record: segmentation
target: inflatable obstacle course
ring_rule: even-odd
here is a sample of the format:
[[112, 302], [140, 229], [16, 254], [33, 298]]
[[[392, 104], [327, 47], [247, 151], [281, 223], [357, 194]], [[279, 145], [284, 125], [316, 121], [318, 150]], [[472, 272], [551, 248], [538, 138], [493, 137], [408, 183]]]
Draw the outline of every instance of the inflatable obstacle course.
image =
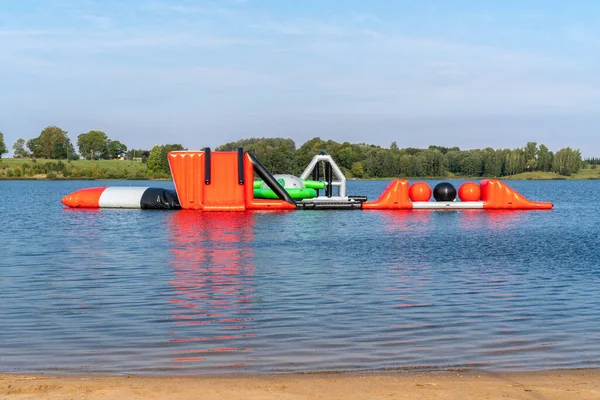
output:
[[530, 201], [500, 180], [483, 180], [478, 184], [474, 182], [465, 182], [457, 189], [449, 182], [438, 183], [433, 189], [425, 182], [416, 182], [412, 184], [407, 180], [393, 180], [376, 200], [370, 201], [364, 196], [350, 196], [346, 194], [346, 178], [333, 159], [323, 152], [313, 158], [300, 177], [287, 174], [273, 175], [250, 153], [240, 148], [237, 152], [212, 152], [208, 148], [201, 151], [177, 151], [169, 153], [168, 158], [176, 191], [158, 188], [116, 187], [82, 189], [66, 196], [61, 200], [65, 206], [73, 208], [127, 208], [150, 209], [176, 209], [210, 211], [352, 209], [379, 210], [446, 209], [530, 210], [553, 209], [552, 203]]

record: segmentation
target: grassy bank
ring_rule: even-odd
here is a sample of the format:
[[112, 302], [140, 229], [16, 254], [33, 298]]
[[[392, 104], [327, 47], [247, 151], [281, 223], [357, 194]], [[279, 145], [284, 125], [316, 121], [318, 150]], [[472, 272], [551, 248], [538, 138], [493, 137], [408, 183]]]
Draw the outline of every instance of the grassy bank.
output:
[[[59, 161], [70, 166], [80, 168], [89, 168], [94, 167], [107, 169], [113, 171], [132, 170], [145, 172], [146, 168], [146, 165], [140, 161], [120, 160], [75, 160], [71, 161], [63, 160], [56, 160], [36, 159], [35, 164], [44, 164], [50, 162], [56, 163]], [[30, 159], [7, 158], [9, 159], [2, 159], [0, 164], [4, 164], [10, 167], [21, 167], [25, 164], [33, 165], [34, 162]]]
[[507, 180], [591, 180], [600, 179], [600, 168], [585, 168], [576, 173], [569, 176], [560, 175], [555, 173], [547, 172], [526, 172], [514, 175], [501, 178]]
[[65, 160], [25, 159], [2, 159], [0, 162], [0, 179], [170, 179], [169, 175], [162, 173], [150, 173], [147, 169], [146, 165], [140, 161], [116, 160], [75, 160], [69, 161]]

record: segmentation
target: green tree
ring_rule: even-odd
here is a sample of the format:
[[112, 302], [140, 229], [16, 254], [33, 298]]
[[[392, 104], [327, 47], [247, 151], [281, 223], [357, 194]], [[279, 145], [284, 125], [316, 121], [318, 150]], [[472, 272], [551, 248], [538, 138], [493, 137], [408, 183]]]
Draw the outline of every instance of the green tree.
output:
[[525, 160], [524, 151], [521, 149], [505, 150], [504, 170], [504, 175], [512, 175], [524, 172]]
[[130, 149], [132, 150], [128, 150], [126, 154], [126, 158], [129, 160], [133, 160], [137, 158], [141, 158], [144, 163], [146, 159], [147, 159], [150, 153], [150, 151], [149, 150], [139, 149]]
[[[297, 171], [300, 172], [307, 166], [315, 155], [319, 154], [320, 151], [326, 151], [326, 143], [318, 137], [315, 137], [306, 142], [297, 150], [295, 155], [297, 168]], [[347, 168], [347, 163], [345, 165]]]
[[415, 176], [413, 172], [413, 159], [415, 156], [407, 154], [402, 154], [404, 155], [401, 155], [398, 161], [399, 172], [398, 176], [409, 177], [413, 177]]
[[104, 158], [108, 156], [108, 145], [109, 141], [107, 135], [102, 131], [96, 130], [92, 130], [88, 132], [79, 135], [77, 139], [77, 144], [81, 155], [90, 160]]
[[122, 154], [127, 152], [127, 146], [118, 141], [114, 140], [116, 141], [109, 141], [108, 148], [108, 154], [110, 158], [117, 158], [121, 156]]
[[478, 151], [469, 151], [469, 154], [462, 160], [461, 165], [461, 173], [465, 175], [469, 176], [480, 177], [483, 173], [483, 160], [481, 156]]
[[569, 147], [560, 150], [555, 154], [553, 163], [552, 167], [552, 171], [560, 174], [568, 176], [579, 171], [583, 163], [580, 151], [578, 150], [574, 150]]
[[485, 150], [483, 158], [484, 166], [483, 175], [489, 177], [498, 177], [502, 176], [504, 159], [503, 155], [499, 152], [493, 149], [489, 148]]
[[292, 139], [278, 138], [250, 138], [224, 144], [216, 148], [217, 151], [235, 151], [240, 147], [256, 156], [265, 166], [270, 172], [275, 174], [280, 173], [299, 173], [296, 163], [295, 157], [297, 152], [295, 143]]
[[457, 147], [448, 148], [443, 146], [430, 145], [428, 149], [431, 150], [438, 150], [444, 155], [445, 155], [450, 151], [459, 151], [461, 150]]
[[270, 171], [275, 174], [294, 172], [295, 168], [294, 157], [294, 152], [285, 146], [279, 146], [277, 147], [268, 147], [264, 149], [264, 165]]
[[344, 143], [342, 148], [337, 152], [337, 156], [336, 161], [341, 168], [351, 169], [354, 163], [358, 161], [358, 154], [354, 150], [352, 146], [348, 143]]
[[553, 153], [542, 143], [539, 147], [537, 157], [538, 161], [537, 166], [539, 170], [547, 172], [551, 171], [553, 159], [554, 157]]
[[536, 142], [528, 142], [524, 150], [525, 170], [530, 171], [535, 171], [537, 167], [537, 158], [538, 150]]
[[32, 157], [35, 157], [39, 155], [40, 151], [38, 143], [38, 138], [34, 138], [27, 140], [26, 145], [30, 152]]
[[[418, 148], [398, 148], [396, 143], [392, 143], [389, 148], [363, 143], [352, 144], [348, 142], [341, 143], [316, 137], [309, 140], [296, 149], [292, 139], [276, 138], [253, 138], [228, 143], [215, 149], [222, 151], [235, 151], [239, 146], [253, 153], [274, 173], [291, 173], [299, 175], [317, 153], [323, 151], [331, 155], [340, 167], [358, 177], [361, 173], [359, 166], [362, 167], [362, 177], [385, 177], [400, 176], [409, 177], [446, 176], [449, 172], [458, 175], [499, 177], [517, 174], [526, 170], [553, 170], [553, 154], [543, 145], [537, 146], [536, 142], [529, 142], [525, 147], [512, 149], [484, 149], [462, 150], [457, 147], [430, 146], [426, 149]], [[160, 145], [149, 164], [155, 169], [167, 172], [168, 164], [164, 162], [165, 156]], [[572, 170], [581, 167], [581, 162], [570, 161], [568, 169]], [[565, 158], [564, 151], [559, 158]], [[566, 171], [567, 166], [561, 168]], [[590, 165], [594, 160], [589, 160]]]
[[8, 153], [4, 140], [4, 135], [1, 131], [0, 133], [0, 159], [1, 159], [3, 154]]
[[364, 170], [362, 162], [354, 162], [351, 168], [351, 172], [353, 176], [360, 178], [364, 176]]
[[163, 167], [162, 156], [163, 152], [162, 150], [162, 146], [156, 144], [150, 151], [147, 161], [147, 166], [149, 170], [153, 172], [162, 171]]
[[466, 156], [466, 152], [458, 150], [451, 150], [446, 153], [445, 158], [445, 162], [448, 168], [451, 173], [458, 174], [462, 173], [461, 167], [462, 165], [462, 161]]
[[424, 165], [423, 167], [424, 162], [422, 157], [420, 153], [416, 155], [412, 156], [411, 160], [412, 164], [411, 166], [412, 172], [411, 176], [416, 177], [421, 177], [426, 175]]
[[424, 162], [423, 168], [425, 176], [436, 177], [443, 177], [447, 175], [448, 171], [448, 163], [446, 158], [441, 150], [432, 146], [431, 146], [420, 154]]
[[150, 151], [147, 161], [147, 168], [154, 173], [161, 172], [166, 174], [170, 173], [170, 169], [168, 161], [168, 153], [172, 151], [176, 151], [185, 150], [181, 144], [168, 144], [166, 145], [157, 145], [153, 147]]
[[382, 177], [394, 177], [398, 176], [400, 172], [399, 165], [399, 156], [396, 151], [392, 151], [391, 149], [388, 151], [384, 149], [382, 156], [383, 161], [382, 162], [382, 172], [381, 170]]
[[38, 137], [30, 139], [27, 143], [27, 147], [31, 150], [33, 157], [51, 159], [66, 159], [74, 153], [74, 149], [70, 139], [67, 135], [67, 132], [55, 126], [49, 126], [44, 128]]
[[[365, 171], [365, 175], [369, 177], [383, 177], [384, 173], [384, 167], [383, 169], [384, 160], [382, 148], [375, 147], [368, 150], [366, 159], [363, 164]], [[335, 159], [334, 155], [331, 156]]]
[[26, 141], [22, 138], [19, 138], [13, 145], [13, 154], [15, 158], [26, 158], [30, 156], [30, 154], [25, 148]]

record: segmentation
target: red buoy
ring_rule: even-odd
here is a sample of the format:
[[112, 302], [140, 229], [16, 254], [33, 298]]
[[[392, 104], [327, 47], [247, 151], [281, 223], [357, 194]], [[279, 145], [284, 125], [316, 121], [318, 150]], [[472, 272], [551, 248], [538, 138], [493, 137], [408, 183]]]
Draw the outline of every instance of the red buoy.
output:
[[471, 182], [466, 182], [460, 186], [458, 191], [458, 195], [461, 201], [466, 202], [475, 202], [481, 200], [481, 191], [480, 186], [475, 183]]
[[432, 193], [430, 186], [426, 183], [422, 182], [417, 182], [410, 186], [409, 191], [409, 197], [412, 202], [425, 202], [430, 200]]

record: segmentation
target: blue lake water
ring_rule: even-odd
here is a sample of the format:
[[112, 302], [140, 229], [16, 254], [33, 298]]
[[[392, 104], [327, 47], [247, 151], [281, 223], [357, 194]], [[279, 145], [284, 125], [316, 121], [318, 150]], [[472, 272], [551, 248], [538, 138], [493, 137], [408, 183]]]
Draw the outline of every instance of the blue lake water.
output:
[[[509, 184], [532, 200], [554, 201], [555, 210], [518, 212], [452, 211], [320, 211], [233, 213], [120, 210], [69, 210], [60, 205], [61, 197], [83, 187], [110, 185], [171, 187], [172, 182], [0, 181], [0, 372], [78, 372], [176, 374], [204, 374], [443, 369], [527, 370], [598, 367], [600, 362], [600, 215], [597, 201], [600, 181], [513, 182]], [[349, 182], [349, 193], [376, 198], [389, 182]]]

